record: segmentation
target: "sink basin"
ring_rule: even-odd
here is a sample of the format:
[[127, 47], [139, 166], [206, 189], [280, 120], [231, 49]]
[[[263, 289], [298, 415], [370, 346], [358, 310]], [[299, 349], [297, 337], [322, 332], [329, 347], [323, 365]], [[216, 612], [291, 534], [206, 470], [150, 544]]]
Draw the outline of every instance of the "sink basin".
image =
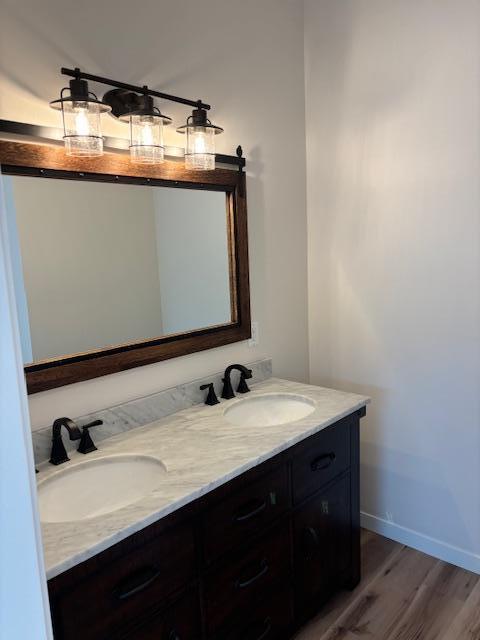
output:
[[289, 423], [299, 420], [307, 416], [315, 410], [315, 403], [305, 396], [286, 393], [271, 393], [251, 397], [237, 401], [225, 410], [224, 415], [231, 424], [242, 426], [271, 426]]
[[40, 519], [44, 522], [58, 522], [77, 521], [95, 517], [117, 510], [142, 498], [159, 486], [166, 469], [161, 461], [149, 456], [133, 455], [115, 455], [82, 462], [60, 470], [38, 484]]

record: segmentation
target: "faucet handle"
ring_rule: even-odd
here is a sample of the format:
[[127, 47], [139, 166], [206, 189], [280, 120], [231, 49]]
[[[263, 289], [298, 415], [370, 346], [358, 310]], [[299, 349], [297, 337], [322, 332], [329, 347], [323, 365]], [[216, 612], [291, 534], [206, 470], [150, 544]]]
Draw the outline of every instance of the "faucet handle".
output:
[[98, 419], [84, 425], [81, 425], [81, 428], [84, 429], [88, 429], [92, 427], [99, 426], [103, 424], [103, 420]]
[[81, 453], [86, 454], [98, 450], [94, 443], [90, 435], [89, 428], [97, 426], [104, 424], [102, 420], [96, 420], [92, 422], [83, 425], [82, 429], [82, 433], [79, 445], [77, 451]]
[[250, 389], [247, 384], [246, 379], [250, 379], [252, 376], [252, 370], [248, 370], [247, 373], [241, 372], [239, 384], [237, 390], [237, 392], [242, 394], [250, 392]]
[[206, 397], [205, 404], [208, 405], [213, 406], [219, 403], [219, 401], [216, 395], [214, 387], [214, 383], [212, 382], [213, 383], [204, 384], [200, 386], [200, 390], [204, 390], [208, 389], [207, 399]]

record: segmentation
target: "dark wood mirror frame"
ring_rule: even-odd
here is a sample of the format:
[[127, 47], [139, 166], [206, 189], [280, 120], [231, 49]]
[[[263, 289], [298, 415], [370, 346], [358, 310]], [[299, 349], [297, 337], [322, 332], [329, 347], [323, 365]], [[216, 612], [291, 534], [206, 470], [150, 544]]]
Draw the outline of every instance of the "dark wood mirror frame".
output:
[[0, 140], [0, 163], [2, 174], [90, 181], [217, 190], [226, 192], [229, 237], [230, 273], [232, 312], [232, 323], [121, 345], [117, 345], [81, 354], [71, 354], [26, 365], [25, 370], [28, 394], [66, 385], [247, 339], [251, 337], [246, 191], [244, 171], [218, 168], [212, 171], [193, 171], [185, 169], [182, 161], [166, 161], [162, 164], [150, 167], [132, 164], [128, 156], [116, 153], [106, 153], [99, 158], [87, 159], [67, 157], [62, 146]]

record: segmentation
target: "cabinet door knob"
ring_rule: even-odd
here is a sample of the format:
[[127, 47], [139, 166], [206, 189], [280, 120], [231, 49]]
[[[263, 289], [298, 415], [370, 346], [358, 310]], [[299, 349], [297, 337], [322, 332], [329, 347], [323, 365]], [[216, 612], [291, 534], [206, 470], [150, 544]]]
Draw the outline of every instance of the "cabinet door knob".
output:
[[314, 527], [306, 527], [303, 531], [302, 537], [303, 547], [303, 554], [305, 559], [310, 560], [314, 557], [318, 550], [319, 544], [319, 537], [317, 532]]

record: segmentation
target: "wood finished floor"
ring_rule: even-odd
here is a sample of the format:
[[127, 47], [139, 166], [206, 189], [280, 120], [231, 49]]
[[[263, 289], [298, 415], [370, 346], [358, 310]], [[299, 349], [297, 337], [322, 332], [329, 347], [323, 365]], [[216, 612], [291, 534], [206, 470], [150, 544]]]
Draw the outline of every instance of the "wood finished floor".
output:
[[341, 592], [323, 609], [321, 614], [311, 621], [295, 636], [296, 640], [480, 640], [480, 576], [456, 567], [368, 531], [362, 531], [362, 582], [353, 592]]

